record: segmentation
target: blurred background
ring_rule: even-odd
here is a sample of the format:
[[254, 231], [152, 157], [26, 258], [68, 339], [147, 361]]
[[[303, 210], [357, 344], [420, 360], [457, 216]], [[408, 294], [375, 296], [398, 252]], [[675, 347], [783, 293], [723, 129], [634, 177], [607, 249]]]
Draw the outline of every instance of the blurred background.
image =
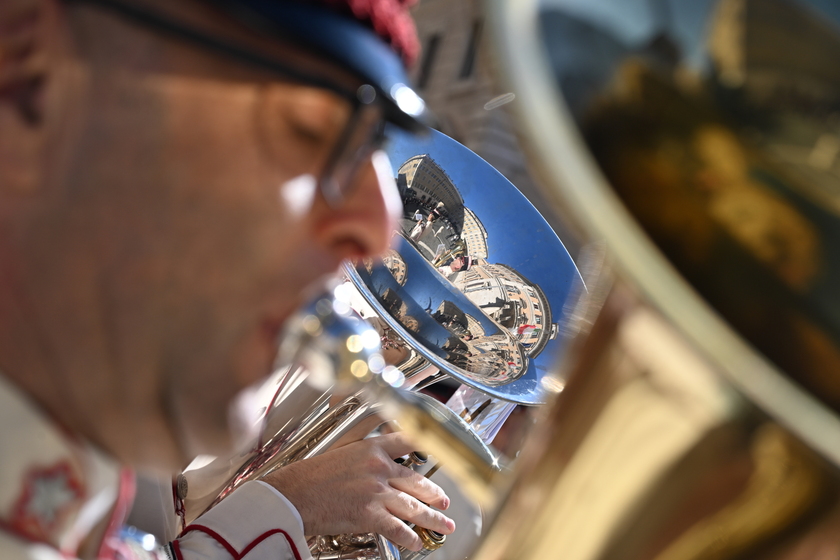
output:
[[552, 226], [574, 259], [578, 257], [579, 245], [569, 225], [562, 222], [552, 211], [529, 170], [525, 155], [516, 134], [509, 104], [516, 98], [513, 93], [501, 87], [494, 71], [489, 41], [493, 41], [483, 15], [484, 3], [479, 0], [419, 0], [413, 11], [422, 47], [421, 55], [414, 67], [412, 77], [416, 86], [436, 117], [435, 128], [471, 149], [503, 174], [530, 200]]

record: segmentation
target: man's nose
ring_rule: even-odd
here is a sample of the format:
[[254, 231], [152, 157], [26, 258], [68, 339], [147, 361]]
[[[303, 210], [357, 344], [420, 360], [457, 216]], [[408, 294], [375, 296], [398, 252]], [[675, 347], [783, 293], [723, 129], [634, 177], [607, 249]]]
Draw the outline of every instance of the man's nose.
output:
[[316, 225], [315, 234], [318, 241], [339, 259], [356, 258], [380, 255], [388, 248], [391, 236], [402, 213], [402, 204], [388, 157], [383, 151], [376, 151], [363, 164], [352, 179], [353, 183], [343, 201], [325, 213]]

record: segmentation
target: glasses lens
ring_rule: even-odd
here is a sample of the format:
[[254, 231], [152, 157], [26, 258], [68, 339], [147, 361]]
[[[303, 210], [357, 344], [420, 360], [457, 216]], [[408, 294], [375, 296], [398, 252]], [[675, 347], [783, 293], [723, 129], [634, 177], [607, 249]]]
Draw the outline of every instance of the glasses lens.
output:
[[382, 147], [385, 137], [384, 133], [385, 125], [382, 109], [376, 104], [359, 104], [351, 116], [344, 132], [341, 136], [331, 158], [326, 167], [321, 180], [323, 194], [330, 204], [338, 204], [349, 195], [355, 183], [356, 176], [360, 168], [370, 157], [372, 153]]

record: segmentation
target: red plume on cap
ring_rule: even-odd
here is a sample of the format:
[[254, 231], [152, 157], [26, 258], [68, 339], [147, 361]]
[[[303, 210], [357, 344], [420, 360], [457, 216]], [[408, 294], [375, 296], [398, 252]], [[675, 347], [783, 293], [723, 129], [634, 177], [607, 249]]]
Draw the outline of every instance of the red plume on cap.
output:
[[401, 56], [406, 65], [410, 67], [416, 60], [420, 50], [416, 27], [408, 10], [416, 0], [316, 0], [316, 3], [321, 3], [337, 11], [353, 17], [369, 26]]

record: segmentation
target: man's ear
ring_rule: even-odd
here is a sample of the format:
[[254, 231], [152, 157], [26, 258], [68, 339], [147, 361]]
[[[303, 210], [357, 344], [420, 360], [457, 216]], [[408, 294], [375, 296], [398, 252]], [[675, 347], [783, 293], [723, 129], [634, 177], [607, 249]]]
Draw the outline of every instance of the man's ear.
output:
[[0, 193], [14, 191], [20, 193], [38, 189], [42, 174], [45, 140], [42, 119], [42, 92], [46, 78], [48, 58], [47, 0], [0, 0]]

